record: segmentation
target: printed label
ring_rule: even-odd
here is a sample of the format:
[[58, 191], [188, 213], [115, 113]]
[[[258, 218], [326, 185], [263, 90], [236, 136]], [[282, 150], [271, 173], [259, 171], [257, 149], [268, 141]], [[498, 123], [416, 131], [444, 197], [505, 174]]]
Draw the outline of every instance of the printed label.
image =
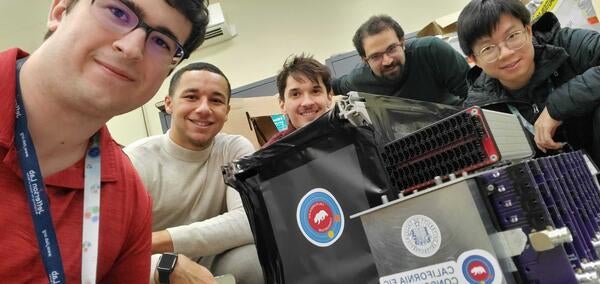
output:
[[329, 246], [337, 241], [343, 232], [344, 226], [344, 215], [341, 207], [333, 195], [325, 189], [319, 188], [315, 188], [306, 193], [297, 206], [297, 221], [299, 229], [309, 242], [320, 247], [325, 247]]

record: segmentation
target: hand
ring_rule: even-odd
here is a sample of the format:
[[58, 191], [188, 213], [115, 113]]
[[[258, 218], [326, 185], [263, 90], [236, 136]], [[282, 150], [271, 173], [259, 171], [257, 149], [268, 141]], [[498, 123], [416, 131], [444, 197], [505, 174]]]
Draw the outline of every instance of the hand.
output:
[[536, 121], [534, 125], [535, 131], [535, 135], [534, 139], [536, 144], [539, 149], [545, 153], [549, 149], [559, 149], [563, 147], [565, 143], [559, 143], [554, 141], [553, 138], [557, 128], [562, 124], [562, 121], [554, 120], [549, 114], [547, 108], [544, 109]]
[[151, 248], [152, 250], [152, 254], [154, 254], [166, 252], [173, 252], [174, 250], [172, 239], [169, 232], [167, 230], [163, 230], [161, 231], [153, 232], [152, 235], [152, 244]]
[[[178, 253], [178, 259], [174, 269], [169, 278], [170, 283], [175, 284], [186, 284], [190, 283], [205, 284], [215, 284], [217, 283], [209, 270], [197, 263], [191, 260], [184, 255]], [[158, 273], [155, 269], [154, 279], [158, 279]]]

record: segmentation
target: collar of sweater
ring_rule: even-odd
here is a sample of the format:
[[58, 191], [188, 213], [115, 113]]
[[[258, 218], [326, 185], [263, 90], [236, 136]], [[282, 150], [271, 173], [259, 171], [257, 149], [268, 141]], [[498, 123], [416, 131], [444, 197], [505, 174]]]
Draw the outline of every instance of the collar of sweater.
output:
[[166, 133], [163, 137], [163, 149], [171, 156], [179, 160], [191, 162], [202, 162], [206, 160], [209, 156], [215, 142], [216, 137], [212, 139], [211, 144], [203, 150], [198, 151], [185, 148], [177, 144], [170, 138], [169, 133]]

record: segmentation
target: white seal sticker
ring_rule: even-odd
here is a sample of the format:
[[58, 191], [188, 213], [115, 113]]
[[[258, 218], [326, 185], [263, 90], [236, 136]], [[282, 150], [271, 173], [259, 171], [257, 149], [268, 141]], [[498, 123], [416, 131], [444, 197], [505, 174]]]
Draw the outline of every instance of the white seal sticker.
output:
[[408, 250], [410, 252], [416, 256], [424, 258], [434, 255], [439, 249], [441, 245], [441, 233], [436, 223], [429, 217], [422, 215], [413, 215], [405, 220], [402, 226], [401, 235], [403, 244]]

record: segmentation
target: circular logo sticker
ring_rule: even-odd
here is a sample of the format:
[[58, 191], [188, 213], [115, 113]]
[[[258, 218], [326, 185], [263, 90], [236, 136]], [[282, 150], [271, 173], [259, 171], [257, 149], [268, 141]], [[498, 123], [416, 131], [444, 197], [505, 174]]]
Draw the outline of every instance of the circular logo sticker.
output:
[[333, 195], [327, 190], [320, 188], [316, 188], [311, 190], [303, 196], [298, 205], [297, 210], [297, 222], [300, 230], [307, 240], [313, 244], [320, 247], [325, 247], [329, 246], [338, 240], [342, 233], [344, 228], [344, 215], [341, 207]]
[[416, 256], [424, 258], [434, 255], [439, 249], [441, 245], [441, 233], [436, 223], [429, 217], [422, 215], [413, 215], [405, 220], [402, 226], [401, 235], [403, 244], [408, 250], [410, 252]]
[[496, 273], [500, 271], [499, 265], [496, 260], [491, 254], [483, 250], [478, 249], [474, 250], [471, 250], [464, 253], [459, 256], [458, 262], [461, 267], [462, 273], [467, 282], [473, 284], [486, 284], [501, 283], [502, 278], [501, 276], [497, 277]]

